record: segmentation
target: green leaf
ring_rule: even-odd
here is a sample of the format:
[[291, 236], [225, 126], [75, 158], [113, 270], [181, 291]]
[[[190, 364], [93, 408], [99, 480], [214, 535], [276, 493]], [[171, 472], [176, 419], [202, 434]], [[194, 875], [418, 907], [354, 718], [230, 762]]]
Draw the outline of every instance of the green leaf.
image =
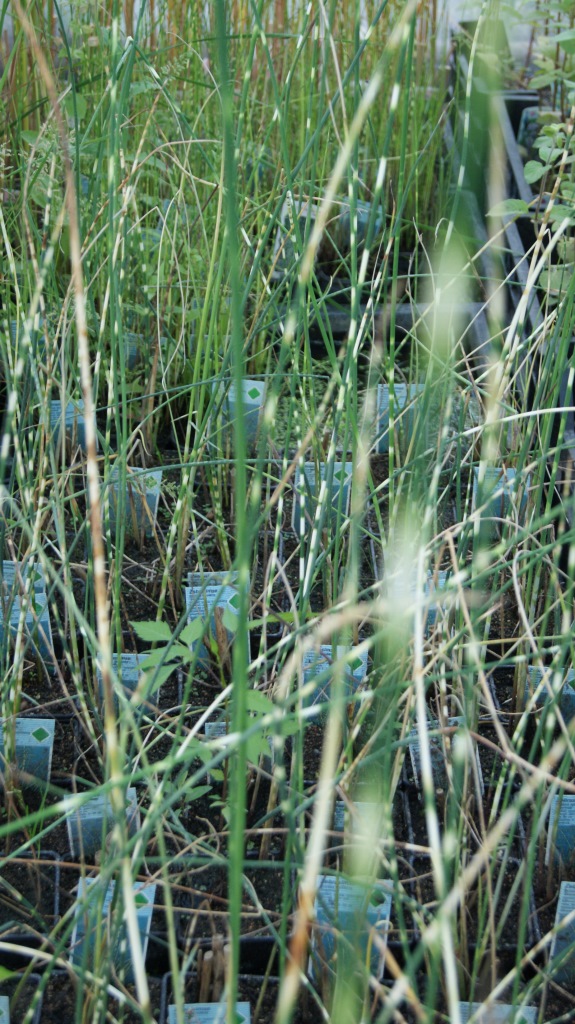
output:
[[5, 981], [13, 977], [16, 972], [11, 971], [5, 967], [0, 965], [0, 982]]
[[174, 667], [171, 663], [170, 665], [165, 665], [154, 671], [145, 673], [145, 681], [142, 699], [148, 699], [159, 690], [162, 685], [171, 677], [174, 671]]
[[179, 637], [181, 643], [190, 646], [203, 636], [204, 628], [204, 624], [202, 619], [198, 618], [191, 621], [182, 631]]
[[[76, 92], [76, 107], [78, 120], [82, 121], [85, 117], [87, 112], [87, 103], [85, 97]], [[72, 95], [69, 95], [65, 101], [65, 109], [68, 117], [74, 117], [74, 100]]]
[[529, 206], [524, 200], [518, 199], [507, 199], [495, 205], [492, 209], [488, 211], [488, 216], [502, 216], [508, 214], [525, 214], [529, 213]]
[[575, 29], [569, 29], [559, 33], [553, 37], [553, 42], [561, 47], [566, 53], [575, 54]]
[[238, 616], [233, 612], [229, 606], [227, 606], [223, 609], [222, 618], [222, 623], [228, 632], [235, 633], [238, 627]]
[[260, 691], [251, 689], [246, 693], [246, 705], [248, 710], [263, 715], [273, 712], [275, 706], [272, 700]]
[[531, 161], [526, 162], [524, 169], [525, 178], [527, 183], [530, 184], [540, 180], [546, 172], [547, 169], [544, 165], [537, 161]]
[[257, 765], [261, 755], [271, 757], [270, 747], [267, 738], [260, 733], [256, 733], [248, 738], [246, 744], [246, 757], [252, 764]]
[[132, 620], [131, 624], [138, 637], [147, 642], [169, 642], [172, 636], [172, 632], [168, 624], [163, 622], [133, 622]]

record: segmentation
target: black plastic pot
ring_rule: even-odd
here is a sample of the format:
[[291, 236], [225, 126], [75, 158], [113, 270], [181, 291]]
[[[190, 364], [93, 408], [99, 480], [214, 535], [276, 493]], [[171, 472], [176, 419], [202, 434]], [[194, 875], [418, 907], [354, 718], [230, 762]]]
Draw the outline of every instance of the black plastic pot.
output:
[[[45, 851], [34, 855], [25, 853], [16, 858], [2, 857], [0, 872], [0, 903], [6, 910], [4, 923], [0, 925], [0, 942], [16, 946], [23, 946], [30, 950], [52, 948], [49, 936], [59, 919], [60, 891], [60, 869], [57, 856], [53, 851]], [[2, 950], [2, 964], [13, 970], [29, 964], [31, 957], [17, 951]]]
[[30, 1024], [40, 1024], [41, 1019], [42, 1001], [41, 995], [34, 999], [40, 980], [40, 975], [33, 973], [29, 974], [17, 973], [16, 974], [0, 982], [0, 1020], [3, 1024], [6, 1018], [2, 1011], [8, 1009], [10, 1024], [16, 1024], [24, 1019], [31, 1006], [36, 1005]]

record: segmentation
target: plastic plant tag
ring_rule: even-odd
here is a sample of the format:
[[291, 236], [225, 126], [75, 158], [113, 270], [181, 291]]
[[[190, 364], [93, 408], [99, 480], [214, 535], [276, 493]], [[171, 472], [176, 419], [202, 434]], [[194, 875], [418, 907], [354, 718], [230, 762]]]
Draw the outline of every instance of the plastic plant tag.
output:
[[216, 585], [221, 586], [237, 586], [237, 582], [239, 578], [239, 572], [235, 570], [226, 570], [222, 571], [196, 572], [189, 572], [187, 576], [187, 583], [190, 588], [201, 588], [208, 585], [212, 586]]
[[559, 897], [555, 921], [555, 928], [557, 928], [561, 921], [572, 913], [573, 918], [568, 925], [554, 934], [551, 944], [548, 970], [555, 981], [561, 985], [572, 987], [575, 986], [575, 882], [561, 882]]
[[[274, 267], [271, 277], [276, 280], [282, 277], [291, 270], [300, 258], [319, 211], [319, 205], [305, 201], [292, 199], [283, 203], [273, 249]], [[298, 228], [294, 227], [296, 218], [298, 222]]]
[[[463, 733], [457, 730], [444, 739], [439, 735], [429, 736], [429, 748], [433, 780], [436, 789], [447, 792], [450, 787], [449, 779], [445, 763], [444, 744], [451, 744], [451, 761], [453, 766], [458, 743], [466, 744], [467, 741]], [[414, 729], [409, 736], [409, 751], [413, 771], [417, 786], [421, 787], [421, 753], [418, 733]], [[483, 777], [477, 748], [475, 754], [476, 770], [481, 790], [483, 792]], [[447, 727], [465, 726], [465, 719], [460, 716], [448, 718]], [[439, 723], [430, 721], [427, 728], [430, 732], [439, 729]], [[466, 764], [468, 760], [467, 754], [463, 752], [462, 762]]]
[[384, 963], [384, 949], [387, 941], [392, 901], [391, 893], [382, 883], [362, 884], [339, 875], [319, 875], [318, 888], [314, 905], [315, 923], [313, 933], [310, 966], [310, 973], [315, 979], [322, 961], [331, 971], [335, 966], [334, 957], [344, 972], [343, 976], [348, 975], [361, 960], [364, 964], [370, 948], [369, 970], [378, 978], [382, 975]]
[[572, 869], [575, 864], [575, 796], [566, 794], [561, 798], [558, 793], [552, 799], [547, 830], [547, 841], [545, 857], [545, 863], [550, 864], [553, 852], [556, 859], [560, 860], [566, 869]]
[[[407, 386], [402, 380], [394, 383], [394, 425], [404, 443], [408, 442], [413, 432], [416, 421], [417, 396], [423, 392], [425, 386], [421, 383], [411, 383]], [[390, 398], [390, 390], [388, 384], [379, 384], [377, 391], [377, 421], [376, 444], [378, 454], [384, 454], [389, 451], [390, 441], [390, 422], [389, 418]]]
[[[117, 908], [112, 907], [116, 883], [110, 882], [103, 895], [99, 877], [88, 877], [79, 879], [77, 890], [78, 894], [77, 903], [78, 911], [71, 940], [70, 961], [93, 970], [95, 962], [111, 959], [118, 973], [129, 983], [134, 981], [133, 969], [124, 911], [118, 924]], [[144, 885], [133, 882], [134, 901], [136, 906], [136, 918], [144, 960], [145, 959], [151, 926], [156, 888], [155, 884]], [[94, 948], [97, 941], [100, 946], [99, 952]], [[109, 941], [113, 944], [110, 950]]]
[[[365, 242], [372, 213], [372, 204], [358, 199], [354, 206], [356, 221], [355, 237], [353, 244], [362, 246]], [[352, 248], [352, 233], [353, 221], [351, 204], [347, 202], [342, 204], [340, 218], [341, 235], [345, 242], [347, 247]], [[375, 236], [381, 234], [383, 227], [383, 220], [380, 206], [374, 221], [373, 231]]]
[[[555, 695], [559, 694], [558, 706], [567, 724], [575, 715], [575, 690], [571, 684], [575, 682], [575, 670], [569, 669], [562, 684], [556, 688], [554, 675], [552, 670], [546, 673], [547, 682], [535, 698], [535, 706], [541, 708], [552, 701]], [[530, 666], [528, 670], [528, 678], [526, 682], [525, 697], [526, 702], [534, 695], [542, 680], [544, 674], [541, 668]]]
[[488, 1007], [476, 1002], [459, 1002], [461, 1024], [466, 1024], [473, 1017], [475, 1024], [536, 1024], [537, 1018], [537, 1009], [530, 1007], [524, 1007], [518, 1008], [508, 1004], [499, 1004], [491, 1002]]
[[345, 818], [346, 808], [344, 800], [336, 800], [334, 804], [333, 819], [333, 830], [336, 832], [343, 832], [345, 825]]
[[206, 738], [212, 739], [225, 737], [227, 734], [227, 726], [225, 721], [206, 721], [204, 728]]
[[[207, 642], [197, 641], [192, 644], [192, 650], [198, 649], [198, 664], [203, 667], [209, 666], [209, 652], [206, 643], [210, 645], [215, 656], [222, 658], [228, 653], [235, 634], [238, 616], [239, 596], [235, 586], [212, 583], [210, 579], [211, 573], [205, 573], [203, 586], [185, 587], [185, 597], [188, 621], [208, 618]], [[221, 632], [216, 621], [216, 614], [219, 618], [227, 640], [228, 651], [222, 652], [217, 638]]]
[[445, 605], [441, 599], [441, 592], [446, 590], [449, 576], [449, 572], [445, 570], [440, 570], [435, 574], [428, 570], [427, 573], [427, 578], [424, 588], [425, 601], [427, 608], [427, 614], [425, 631], [427, 636], [433, 630], [437, 622], [439, 612], [445, 611]]
[[339, 670], [343, 669], [344, 677], [344, 693], [347, 699], [353, 694], [365, 679], [367, 672], [367, 651], [354, 655], [351, 648], [338, 644], [336, 657], [334, 658], [332, 645], [321, 645], [319, 649], [307, 651], [304, 655], [302, 663], [304, 687], [317, 680], [317, 684], [310, 694], [304, 697], [304, 706], [328, 703], [330, 699], [334, 660], [346, 663], [339, 666]]
[[[257, 436], [260, 415], [265, 399], [265, 380], [248, 379], [242, 380], [242, 391], [244, 418], [244, 429], [248, 444], [254, 444]], [[224, 428], [232, 428], [236, 419], [237, 395], [235, 384], [231, 383], [224, 394], [221, 404], [221, 423]]]
[[[129, 699], [135, 691], [141, 676], [140, 664], [146, 659], [147, 653], [130, 653], [121, 655], [115, 654], [112, 655], [112, 666], [113, 672], [117, 675], [122, 688], [127, 699]], [[101, 669], [99, 665], [97, 667], [97, 676], [100, 698], [103, 699], [103, 683]]]
[[[204, 1003], [184, 1004], [184, 1024], [226, 1024], [227, 1016], [227, 1004], [223, 1003]], [[249, 1002], [236, 1002], [235, 1007], [235, 1018], [236, 1024], [251, 1024], [251, 1010]], [[177, 1024], [177, 1009], [175, 1005], [168, 1005], [168, 1024]]]
[[[511, 468], [500, 469], [496, 467], [486, 467], [482, 488], [481, 500], [479, 500], [479, 475], [480, 467], [476, 466], [474, 470], [474, 476], [472, 502], [472, 509], [482, 508], [481, 516], [482, 526], [487, 536], [497, 536], [503, 522], [513, 516], [513, 508], [517, 507], [518, 495], [521, 485], [521, 478], [517, 477], [515, 470]], [[519, 506], [519, 519], [523, 517], [526, 507], [530, 478], [528, 477], [522, 489], [522, 494]]]
[[36, 563], [32, 567], [29, 562], [15, 562], [11, 560], [6, 560], [2, 562], [2, 571], [1, 578], [2, 588], [8, 597], [12, 594], [19, 595], [23, 594], [31, 570], [33, 574], [33, 580], [32, 585], [35, 593], [46, 593], [46, 582], [42, 566]]
[[[47, 783], [50, 777], [55, 728], [55, 719], [25, 718], [17, 718], [15, 724], [15, 745], [16, 765], [18, 770], [31, 777], [30, 781], [22, 781], [24, 786], [34, 787], [37, 782]], [[4, 774], [5, 745], [4, 726], [0, 721], [0, 771]]]
[[[301, 498], [304, 497], [304, 513], [307, 533], [311, 532], [316, 522], [318, 500], [321, 492], [321, 484], [327, 479], [328, 467], [326, 463], [319, 463], [319, 486], [317, 479], [316, 464], [305, 462], [302, 473], [298, 467], [296, 478], [292, 515], [292, 528], [299, 535], [302, 510]], [[334, 462], [330, 493], [324, 497], [322, 503], [326, 511], [325, 517], [322, 510], [322, 521], [325, 526], [328, 515], [332, 526], [337, 526], [339, 512], [343, 518], [348, 515], [353, 469], [353, 463]]]
[[[67, 815], [67, 829], [72, 857], [79, 859], [82, 855], [86, 859], [93, 858], [102, 848], [102, 844], [114, 823], [114, 816], [109, 795], [99, 793]], [[140, 827], [140, 817], [136, 789], [130, 786], [126, 792], [126, 813], [129, 835], [133, 836]]]
[[50, 404], [50, 423], [53, 433], [54, 444], [58, 445], [62, 426], [62, 418], [64, 419], [64, 430], [73, 447], [79, 446], [82, 450], [86, 450], [86, 441], [84, 411], [84, 402], [81, 398], [66, 404], [63, 418], [62, 416], [62, 404], [60, 400], [52, 400]]
[[10, 1024], [10, 1007], [9, 998], [6, 996], [0, 996], [0, 1024]]
[[[161, 489], [162, 475], [162, 470], [144, 470], [126, 472], [126, 491], [123, 515], [128, 536], [133, 536], [137, 537], [143, 533], [146, 537], [152, 537], [154, 533]], [[115, 528], [117, 516], [119, 485], [115, 469], [111, 474], [109, 492], [109, 517], [111, 530]]]
[[[33, 649], [49, 667], [53, 664], [53, 648], [51, 627], [48, 604], [45, 590], [35, 590], [28, 595], [25, 619], [25, 635], [29, 640]], [[9, 612], [9, 628], [11, 634], [17, 634], [21, 611], [21, 598], [19, 594], [0, 601], [0, 639], [4, 639], [4, 608]]]

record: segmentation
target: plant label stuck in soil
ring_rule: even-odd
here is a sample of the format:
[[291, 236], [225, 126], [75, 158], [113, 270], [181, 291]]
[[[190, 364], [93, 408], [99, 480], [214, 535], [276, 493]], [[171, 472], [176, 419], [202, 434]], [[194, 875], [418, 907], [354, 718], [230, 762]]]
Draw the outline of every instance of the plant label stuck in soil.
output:
[[[115, 884], [112, 880], [103, 893], [99, 877], [89, 877], [78, 881], [77, 914], [71, 940], [70, 958], [72, 963], [93, 969], [103, 954], [110, 937], [112, 941], [112, 949], [106, 953], [112, 960], [116, 969], [128, 983], [134, 981], [125, 911], [119, 923], [117, 909], [113, 907]], [[156, 888], [155, 884], [133, 883], [133, 889], [137, 923], [143, 956], [145, 960], [151, 925]], [[100, 945], [100, 956], [95, 948], [96, 940]]]
[[[348, 960], [350, 969], [357, 956], [357, 949], [361, 948], [361, 956], [365, 957], [369, 944], [371, 949], [371, 970], [377, 978], [382, 976], [384, 960], [381, 943], [386, 944], [391, 912], [392, 895], [381, 883], [366, 886], [338, 875], [319, 875], [318, 888], [314, 907], [315, 921], [310, 962], [310, 974], [314, 977], [321, 975], [320, 962], [330, 965], [336, 953], [338, 963]], [[338, 932], [344, 941], [338, 940]]]
[[[126, 699], [130, 699], [138, 686], [142, 673], [140, 666], [147, 656], [146, 653], [131, 653], [119, 655], [117, 654], [112, 655], [112, 670], [117, 677]], [[102, 676], [100, 667], [98, 665], [97, 670], [98, 689], [101, 701], [104, 697]], [[116, 704], [118, 703], [116, 694]]]
[[308, 707], [323, 704], [329, 704], [331, 697], [331, 686], [334, 673], [334, 663], [336, 662], [344, 674], [344, 697], [347, 701], [365, 680], [367, 673], [367, 651], [356, 653], [350, 648], [338, 644], [335, 660], [333, 654], [332, 644], [320, 646], [318, 650], [307, 651], [302, 658], [303, 679], [304, 687], [312, 690], [303, 699], [304, 706]]
[[326, 525], [326, 508], [329, 509], [329, 519], [332, 526], [337, 525], [339, 515], [342, 519], [348, 516], [353, 469], [353, 463], [334, 462], [329, 489], [327, 484], [328, 468], [324, 462], [319, 465], [319, 478], [320, 484], [318, 488], [316, 464], [306, 463], [303, 468], [303, 472], [298, 468], [295, 485], [292, 516], [292, 530], [300, 535], [302, 517], [305, 524], [305, 532], [309, 534], [319, 523]]
[[[66, 403], [64, 414], [64, 432], [73, 449], [78, 446], [83, 450], [86, 450], [86, 440], [84, 410], [84, 402], [82, 398]], [[50, 423], [53, 434], [54, 445], [59, 445], [62, 425], [62, 404], [60, 400], [51, 400], [50, 405]]]
[[[69, 813], [66, 820], [71, 853], [73, 858], [93, 858], [106, 842], [106, 838], [114, 823], [114, 816], [109, 795], [105, 794], [94, 796], [75, 810]], [[129, 835], [133, 836], [140, 827], [140, 817], [136, 789], [129, 786], [126, 792], [126, 813]]]
[[488, 1007], [476, 1002], [459, 1002], [461, 1024], [466, 1024], [472, 1017], [477, 1024], [536, 1024], [537, 1012], [535, 1008], [523, 1007], [519, 1010], [512, 1005], [490, 1003]]
[[[436, 790], [449, 791], [450, 785], [445, 760], [445, 750], [450, 750], [450, 758], [452, 766], [452, 775], [455, 781], [454, 763], [459, 760], [464, 767], [468, 763], [467, 744], [464, 727], [466, 721], [460, 716], [447, 719], [447, 728], [460, 727], [443, 739], [441, 735], [429, 736], [429, 749], [434, 786]], [[422, 786], [421, 772], [422, 768], [421, 750], [418, 733], [414, 729], [409, 736], [409, 749], [412, 768], [418, 788]], [[476, 770], [482, 792], [483, 790], [483, 778], [477, 749], [474, 746], [475, 752]], [[430, 721], [427, 730], [432, 731], [439, 729], [439, 723]], [[461, 752], [461, 758], [457, 756], [459, 752], [458, 747]]]
[[[55, 727], [55, 719], [23, 718], [18, 718], [15, 725], [15, 742], [16, 764], [19, 771], [31, 777], [29, 781], [22, 780], [22, 785], [34, 787], [38, 782], [47, 783], [50, 777]], [[4, 773], [5, 741], [5, 726], [0, 722], [0, 772]]]
[[[204, 641], [199, 640], [191, 646], [198, 652], [198, 664], [207, 669], [210, 660], [209, 653], [223, 662], [228, 658], [237, 627], [239, 596], [236, 587], [230, 585], [212, 584], [210, 578], [211, 574], [207, 573], [203, 575], [205, 582], [203, 586], [184, 588], [188, 622], [198, 619], [208, 619], [209, 623]], [[224, 637], [227, 648], [223, 651]], [[216, 622], [216, 615], [219, 619], [219, 623]]]
[[549, 817], [545, 858], [545, 864], [551, 863], [552, 856], [561, 861], [565, 868], [572, 869], [575, 862], [575, 795], [565, 794], [562, 798], [557, 794], [553, 798]]
[[[399, 381], [394, 383], [394, 429], [399, 432], [400, 443], [406, 444], [412, 435], [416, 421], [417, 397], [424, 391], [424, 384], [412, 383], [407, 385], [403, 382]], [[389, 451], [390, 443], [390, 390], [388, 384], [379, 384], [377, 391], [377, 413], [376, 446], [378, 454], [385, 454]]]
[[526, 702], [533, 696], [535, 697], [534, 703], [537, 708], [544, 708], [558, 693], [558, 702], [559, 708], [567, 725], [575, 715], [575, 690], [571, 684], [575, 682], [575, 670], [570, 669], [560, 683], [556, 685], [557, 678], [553, 670], [546, 674], [546, 683], [537, 694], [536, 692], [542, 681], [544, 673], [540, 668], [529, 666], [528, 671], [528, 678], [526, 682], [525, 696]]
[[[152, 537], [154, 533], [161, 490], [162, 470], [155, 470], [137, 471], [131, 470], [126, 472], [126, 482], [125, 501], [122, 511], [127, 535], [138, 538], [143, 534], [147, 537]], [[118, 473], [114, 470], [111, 475], [109, 490], [109, 521], [111, 530], [115, 529], [117, 517], [119, 489], [120, 485], [117, 479]]]
[[481, 523], [486, 536], [493, 537], [498, 535], [504, 522], [512, 518], [521, 523], [525, 513], [530, 480], [529, 476], [524, 484], [516, 474], [515, 470], [511, 468], [486, 467], [481, 490], [481, 500], [479, 496], [479, 480], [480, 466], [475, 466], [474, 471], [472, 502], [472, 511], [481, 508]]
[[555, 921], [555, 929], [559, 926], [561, 921], [570, 914], [572, 919], [568, 925], [553, 935], [550, 950], [550, 959], [549, 970], [554, 980], [560, 985], [572, 988], [575, 984], [575, 882], [561, 882], [559, 897]]
[[[225, 1024], [227, 1017], [227, 1003], [197, 1003], [184, 1005], [184, 1024]], [[236, 1002], [235, 1007], [235, 1018], [236, 1024], [250, 1024], [251, 1018], [251, 1011], [249, 1002]], [[177, 1009], [175, 1005], [168, 1005], [168, 1024], [177, 1024]]]

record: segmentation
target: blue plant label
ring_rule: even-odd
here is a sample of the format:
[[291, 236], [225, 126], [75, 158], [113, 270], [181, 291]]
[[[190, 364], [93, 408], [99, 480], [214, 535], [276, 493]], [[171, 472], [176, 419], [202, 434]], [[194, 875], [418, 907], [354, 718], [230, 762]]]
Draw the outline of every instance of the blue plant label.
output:
[[[161, 489], [162, 470], [129, 471], [126, 475], [126, 489], [124, 513], [127, 535], [137, 536], [142, 532], [149, 537], [153, 536], [156, 521]], [[110, 476], [109, 505], [110, 526], [115, 527], [119, 488], [118, 474], [115, 469]]]
[[[242, 381], [243, 422], [246, 439], [249, 444], [254, 444], [257, 437], [260, 415], [265, 399], [265, 381], [247, 378]], [[217, 394], [222, 397], [221, 406], [221, 426], [225, 429], [233, 426], [237, 418], [237, 390], [233, 382], [228, 386], [220, 384]]]
[[53, 400], [50, 404], [50, 424], [53, 432], [54, 442], [58, 443], [62, 426], [62, 418], [64, 422], [64, 432], [71, 441], [73, 445], [77, 445], [84, 450], [86, 449], [86, 440], [84, 410], [84, 402], [82, 398], [66, 403], [63, 417], [62, 413], [62, 404], [60, 400]]
[[333, 830], [336, 832], [341, 832], [343, 833], [345, 825], [345, 819], [346, 807], [343, 800], [336, 800], [334, 805], [333, 820]]
[[[55, 725], [55, 719], [23, 718], [17, 718], [15, 725], [15, 745], [16, 763], [18, 770], [40, 782], [48, 782], [50, 777], [54, 739]], [[4, 734], [5, 726], [0, 721], [0, 763], [5, 759], [5, 741]], [[30, 785], [34, 786], [34, 781], [30, 781]]]
[[46, 593], [46, 581], [44, 575], [44, 571], [41, 565], [37, 564], [32, 565], [28, 562], [15, 562], [11, 560], [2, 561], [2, 579], [3, 589], [5, 588], [8, 597], [12, 594], [17, 595], [21, 595], [24, 591], [30, 573], [32, 573], [32, 586], [35, 593]]
[[201, 590], [204, 586], [230, 586], [237, 587], [239, 576], [239, 572], [235, 570], [226, 570], [222, 571], [198, 572], [189, 572], [187, 576], [188, 587]]
[[474, 471], [474, 476], [472, 500], [472, 507], [474, 511], [479, 507], [483, 508], [481, 514], [482, 526], [488, 536], [495, 536], [499, 533], [502, 524], [513, 512], [516, 507], [520, 522], [525, 512], [530, 481], [528, 476], [523, 487], [520, 502], [519, 496], [522, 480], [516, 474], [515, 470], [511, 468], [486, 467], [482, 487], [480, 500], [479, 493], [479, 478], [480, 466], [475, 466]]
[[537, 692], [544, 675], [542, 669], [530, 665], [528, 669], [528, 678], [526, 682], [525, 696], [526, 702], [533, 696], [535, 700], [535, 706], [541, 708], [547, 703], [552, 701], [557, 694], [559, 708], [567, 724], [575, 715], [575, 688], [570, 684], [575, 683], [575, 670], [569, 669], [562, 682], [557, 687], [555, 673], [551, 670], [545, 674], [547, 681], [538, 694]]
[[[227, 1016], [227, 1008], [226, 1003], [197, 1003], [184, 1005], [184, 1024], [226, 1024]], [[235, 1024], [251, 1024], [251, 1011], [249, 1002], [237, 1002], [235, 1006]], [[177, 1024], [176, 1005], [168, 1005], [168, 1024]]]
[[0, 996], [0, 1024], [10, 1024], [10, 1007], [9, 998], [6, 996]]
[[476, 1024], [536, 1024], [537, 1012], [535, 1008], [529, 1007], [518, 1008], [514, 1005], [490, 1003], [486, 1008], [484, 1004], [473, 1002], [459, 1002], [461, 1024], [466, 1024], [473, 1017]]
[[[94, 944], [96, 937], [105, 945], [111, 932], [113, 937], [113, 948], [109, 954], [118, 972], [122, 973], [126, 981], [130, 982], [134, 980], [129, 943], [124, 912], [121, 925], [118, 929], [112, 905], [115, 891], [115, 882], [110, 882], [103, 895], [99, 877], [80, 878], [77, 886], [78, 896], [77, 903], [78, 911], [72, 936], [70, 958], [72, 963], [83, 964], [92, 969], [96, 959]], [[145, 959], [151, 926], [156, 888], [156, 884], [143, 885], [139, 883], [133, 883], [134, 900], [136, 907], [136, 918], [144, 960]]]
[[446, 570], [440, 570], [435, 574], [428, 570], [426, 582], [424, 586], [424, 593], [426, 606], [428, 609], [426, 623], [426, 633], [429, 633], [436, 624], [439, 612], [444, 610], [445, 605], [442, 601], [441, 594], [446, 590], [450, 573]]
[[353, 694], [365, 679], [367, 674], [367, 651], [357, 652], [343, 645], [338, 645], [334, 658], [332, 645], [322, 645], [318, 648], [305, 652], [302, 661], [304, 687], [317, 682], [311, 693], [304, 697], [304, 706], [313, 706], [317, 704], [329, 703], [331, 692], [334, 662], [337, 661], [344, 673], [344, 692], [347, 698]]
[[562, 797], [558, 794], [553, 797], [549, 817], [545, 861], [546, 865], [551, 862], [553, 851], [556, 858], [560, 860], [566, 868], [571, 869], [575, 864], [575, 796], [566, 794]]
[[[48, 667], [53, 666], [53, 647], [51, 625], [46, 593], [44, 589], [39, 588], [32, 591], [26, 599], [27, 603], [24, 621], [25, 625], [25, 636], [30, 643], [34, 651], [46, 662]], [[23, 599], [19, 594], [12, 594], [6, 601], [5, 607], [9, 614], [9, 629], [11, 634], [17, 633], [21, 615], [21, 603]], [[4, 638], [4, 602], [0, 600], [0, 638]]]
[[[102, 843], [114, 822], [114, 816], [109, 794], [97, 794], [67, 815], [67, 829], [72, 856], [90, 858], [102, 849]], [[126, 813], [129, 835], [134, 835], [140, 827], [140, 817], [136, 789], [129, 786], [126, 792]]]
[[[321, 486], [328, 478], [328, 466], [324, 463], [319, 464], [319, 482], [315, 463], [304, 463], [303, 472], [298, 468], [294, 495], [292, 515], [292, 527], [296, 533], [300, 533], [302, 512], [301, 497], [304, 497], [303, 513], [309, 533], [311, 523], [314, 527], [323, 509], [328, 509], [332, 525], [336, 525], [341, 505], [341, 516], [346, 517], [349, 511], [353, 466], [351, 462], [334, 462], [330, 492]], [[321, 497], [321, 508], [317, 508]]]
[[[447, 791], [449, 787], [449, 779], [445, 762], [444, 743], [451, 746], [451, 754], [452, 760], [459, 743], [467, 744], [463, 731], [465, 720], [461, 715], [447, 719], [447, 727], [462, 726], [462, 731], [457, 730], [444, 740], [441, 735], [429, 736], [429, 749], [433, 780], [436, 789]], [[418, 786], [422, 785], [421, 774], [422, 766], [421, 751], [418, 733], [414, 730], [409, 735], [409, 751], [413, 772]], [[476, 770], [482, 792], [483, 790], [483, 779], [478, 750], [475, 751]], [[431, 721], [427, 724], [429, 731], [434, 731], [440, 728], [439, 722]], [[465, 753], [462, 760], [467, 761], [467, 757]]]
[[561, 882], [559, 897], [555, 921], [555, 929], [559, 926], [563, 919], [573, 913], [573, 918], [568, 925], [555, 933], [553, 937], [550, 949], [550, 960], [549, 969], [552, 973], [553, 979], [562, 985], [573, 987], [575, 983], [575, 882]]
[[204, 729], [206, 738], [213, 739], [227, 737], [227, 726], [225, 721], [206, 721]]
[[315, 976], [316, 970], [314, 963], [318, 956], [329, 966], [337, 952], [337, 960], [348, 959], [348, 950], [352, 947], [350, 966], [357, 957], [358, 947], [363, 958], [367, 955], [368, 944], [371, 946], [370, 970], [379, 978], [383, 972], [384, 954], [390, 921], [392, 898], [391, 893], [384, 883], [362, 884], [339, 875], [319, 875], [318, 888], [314, 905], [315, 923], [312, 945], [311, 973]]
[[[231, 585], [222, 585], [219, 581], [214, 584], [210, 579], [211, 574], [205, 573], [203, 586], [185, 587], [185, 595], [188, 623], [198, 619], [209, 619], [209, 627], [212, 643], [216, 643], [216, 610], [220, 609], [221, 621], [227, 636], [228, 644], [232, 643], [237, 627], [239, 604], [239, 596], [237, 588]], [[198, 641], [198, 660], [200, 665], [207, 666], [209, 659], [208, 651], [205, 643]], [[195, 648], [196, 644], [191, 645]]]
[[[424, 385], [420, 383], [411, 383], [407, 386], [403, 381], [394, 382], [393, 390], [394, 400], [394, 424], [399, 434], [406, 442], [413, 433], [416, 420], [416, 398], [424, 391]], [[378, 454], [385, 454], [389, 451], [390, 443], [390, 389], [388, 384], [379, 384], [377, 392], [377, 419], [376, 442]]]
[[[147, 658], [147, 653], [124, 653], [119, 655], [114, 653], [112, 656], [112, 670], [118, 677], [119, 681], [125, 692], [127, 697], [130, 697], [136, 689], [141, 676], [141, 670], [140, 665]], [[97, 667], [97, 675], [100, 697], [103, 698], [103, 683], [101, 669], [99, 665]]]

